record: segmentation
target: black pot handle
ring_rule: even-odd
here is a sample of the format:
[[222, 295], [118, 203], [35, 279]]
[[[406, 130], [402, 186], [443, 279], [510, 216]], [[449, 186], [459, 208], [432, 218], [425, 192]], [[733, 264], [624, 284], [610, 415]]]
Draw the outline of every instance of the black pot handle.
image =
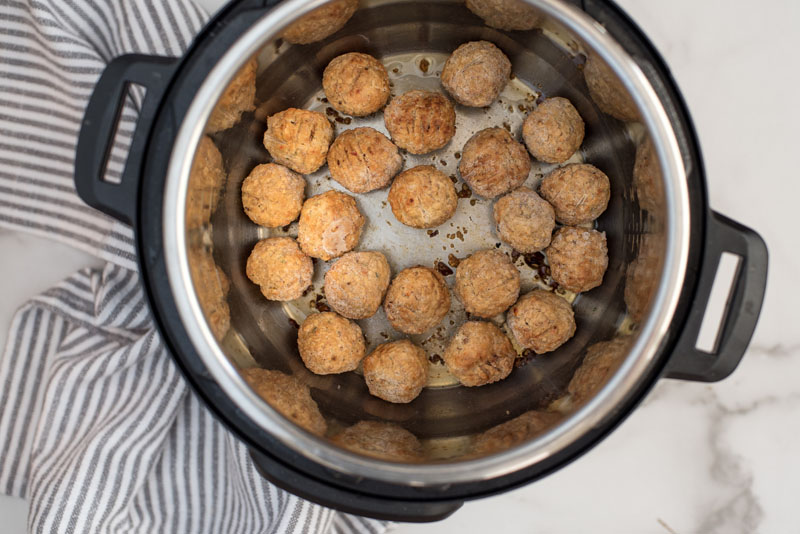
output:
[[[722, 380], [733, 372], [743, 357], [755, 329], [765, 294], [768, 263], [768, 252], [765, 242], [756, 232], [716, 212], [710, 212], [702, 268], [699, 275], [698, 286], [686, 323], [667, 366], [665, 375], [670, 378], [710, 382]], [[722, 324], [719, 329], [715, 354], [696, 349], [696, 345], [709, 297], [723, 252], [733, 253], [741, 259], [731, 288]]]
[[377, 496], [354, 492], [335, 487], [333, 483], [323, 483], [316, 479], [305, 475], [285, 465], [280, 461], [256, 450], [250, 448], [250, 454], [256, 468], [263, 477], [277, 486], [306, 500], [347, 513], [382, 520], [402, 522], [435, 522], [449, 517], [463, 505], [463, 501], [441, 500], [432, 500], [416, 501], [384, 498]]
[[[107, 65], [93, 91], [82, 122], [78, 140], [75, 165], [75, 183], [78, 194], [89, 205], [127, 224], [133, 224], [137, 207], [138, 189], [141, 170], [147, 138], [162, 96], [176, 68], [177, 59], [171, 58], [133, 54], [116, 57]], [[136, 124], [120, 184], [112, 183], [104, 180], [104, 173], [129, 83], [143, 86], [146, 91]]]

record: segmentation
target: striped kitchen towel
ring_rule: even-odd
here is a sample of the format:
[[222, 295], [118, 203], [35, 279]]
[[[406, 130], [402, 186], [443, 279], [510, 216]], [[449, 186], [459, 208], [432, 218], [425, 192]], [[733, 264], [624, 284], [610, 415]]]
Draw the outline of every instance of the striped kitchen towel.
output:
[[[217, 533], [382, 532], [387, 524], [336, 512], [300, 499], [265, 482], [255, 470], [245, 447], [216, 421], [187, 386], [160, 341], [146, 307], [135, 263], [134, 243], [131, 229], [85, 206], [76, 195], [73, 183], [73, 165], [78, 131], [86, 102], [105, 64], [115, 56], [132, 52], [179, 56], [207, 17], [191, 0], [0, 0], [0, 226], [43, 235], [91, 252], [108, 262], [102, 270], [83, 270], [25, 305], [15, 316], [0, 366], [0, 492], [29, 500], [29, 531], [48, 533]], [[118, 142], [112, 153], [109, 173], [119, 173], [136, 118], [136, 98], [124, 107]]]

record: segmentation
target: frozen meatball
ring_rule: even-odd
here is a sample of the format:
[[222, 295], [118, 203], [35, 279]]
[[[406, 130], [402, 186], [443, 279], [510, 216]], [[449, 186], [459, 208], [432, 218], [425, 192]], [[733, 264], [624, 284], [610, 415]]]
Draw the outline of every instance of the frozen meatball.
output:
[[287, 41], [294, 44], [307, 44], [323, 40], [341, 29], [358, 9], [358, 0], [333, 0], [314, 10], [290, 25], [281, 36]]
[[242, 371], [242, 376], [255, 391], [259, 395], [277, 411], [290, 420], [307, 431], [320, 436], [324, 435], [327, 429], [327, 424], [319, 410], [318, 406], [311, 396], [309, 388], [297, 379], [278, 371], [255, 368], [250, 368]]
[[197, 147], [190, 174], [187, 193], [186, 222], [188, 228], [197, 228], [208, 223], [220, 200], [223, 188], [227, 178], [221, 154], [209, 136], [203, 136]]
[[215, 264], [211, 253], [202, 249], [189, 249], [189, 266], [198, 300], [203, 310], [205, 317], [214, 336], [217, 340], [221, 340], [226, 334], [230, 327], [230, 310], [227, 298], [230, 288], [230, 282], [228, 278], [219, 266]]
[[534, 437], [555, 424], [561, 417], [558, 413], [535, 410], [531, 410], [506, 422], [491, 428], [476, 437], [473, 450], [477, 454], [483, 455], [503, 451], [518, 445]]
[[574, 335], [576, 327], [572, 307], [565, 299], [549, 291], [537, 289], [522, 296], [510, 309], [507, 315], [507, 324], [512, 334], [522, 348], [532, 349], [536, 354], [541, 354], [555, 350]]
[[433, 228], [440, 225], [453, 216], [457, 209], [458, 197], [453, 183], [446, 175], [432, 166], [426, 165], [412, 168], [401, 173], [394, 181], [389, 191], [388, 198], [393, 214], [403, 224], [416, 228]]
[[489, 249], [476, 252], [460, 262], [456, 270], [455, 291], [467, 312], [478, 317], [491, 318], [503, 312], [516, 302], [520, 289], [520, 277], [519, 272], [507, 255], [495, 249]]
[[637, 257], [628, 265], [625, 282], [624, 297], [628, 313], [634, 322], [640, 322], [649, 308], [653, 296], [660, 280], [661, 261], [664, 247], [662, 236], [651, 234], [643, 234]]
[[287, 301], [298, 299], [311, 284], [313, 273], [313, 264], [310, 257], [303, 253], [295, 240], [288, 237], [275, 237], [258, 241], [247, 260], [246, 273], [249, 279], [260, 287], [262, 293], [268, 300]]
[[522, 0], [467, 0], [466, 5], [472, 12], [483, 19], [488, 26], [507, 31], [520, 30], [529, 30], [535, 28], [541, 21], [541, 17], [534, 7]]
[[353, 193], [364, 193], [386, 187], [403, 166], [403, 160], [397, 147], [381, 133], [369, 127], [361, 127], [345, 131], [336, 138], [331, 146], [327, 156], [328, 166], [332, 178]]
[[448, 143], [455, 133], [455, 110], [449, 99], [440, 93], [420, 90], [411, 90], [391, 100], [384, 113], [384, 119], [386, 127], [395, 143], [400, 147], [413, 154], [424, 154], [442, 148]]
[[498, 199], [492, 210], [498, 236], [501, 240], [523, 254], [537, 252], [549, 245], [555, 224], [555, 214], [552, 206], [534, 191], [525, 187], [521, 187]]
[[268, 127], [263, 138], [263, 143], [275, 162], [284, 165], [301, 174], [310, 174], [319, 169], [325, 162], [328, 150], [334, 136], [333, 128], [323, 113], [294, 108], [290, 108], [270, 116], [267, 121]]
[[597, 56], [590, 54], [584, 66], [583, 73], [592, 99], [601, 111], [623, 121], [629, 122], [638, 120], [638, 111], [628, 92], [610, 68]]
[[395, 424], [375, 421], [362, 421], [349, 427], [334, 437], [333, 442], [342, 447], [354, 452], [386, 460], [402, 462], [416, 462], [423, 459], [423, 448], [418, 439], [410, 432]]
[[355, 116], [366, 116], [384, 108], [390, 96], [390, 90], [388, 74], [384, 66], [375, 58], [367, 54], [354, 52], [344, 54], [333, 59], [324, 70], [322, 82], [325, 95], [332, 107], [342, 113]]
[[459, 171], [462, 177], [476, 194], [488, 198], [493, 198], [518, 187], [525, 181], [531, 169], [531, 161], [526, 149], [522, 144], [515, 141], [505, 129], [496, 127], [482, 130], [473, 135], [464, 146], [459, 166]]
[[610, 197], [610, 183], [608, 178], [602, 171], [590, 164], [571, 164], [554, 170], [544, 178], [540, 187], [540, 193], [554, 207], [556, 220], [562, 224], [571, 225], [578, 225], [590, 223], [598, 217], [606, 210]]
[[560, 97], [555, 97], [547, 99], [536, 107], [526, 118], [523, 124], [522, 134], [526, 145], [533, 157], [540, 161], [550, 163], [562, 163], [569, 159], [579, 148], [583, 142], [585, 130], [584, 123], [579, 113], [568, 99]]
[[600, 285], [608, 265], [607, 246], [605, 233], [574, 227], [563, 227], [556, 232], [550, 245], [545, 252], [548, 259], [553, 280], [566, 289], [577, 293], [587, 291]]
[[408, 403], [415, 399], [420, 393], [426, 384], [428, 376], [428, 363], [425, 351], [408, 340], [403, 340], [381, 344], [364, 359], [363, 370], [365, 380], [371, 395], [393, 403]]
[[658, 158], [653, 143], [649, 137], [637, 147], [633, 172], [633, 184], [639, 203], [640, 208], [653, 213], [660, 213], [664, 208], [664, 200], [663, 189], [661, 185], [662, 176]]
[[395, 277], [390, 286], [384, 303], [384, 307], [387, 318], [393, 327], [398, 331], [409, 334], [420, 334], [439, 324], [448, 312], [450, 308], [450, 298], [449, 291], [441, 274], [429, 268], [421, 266], [416, 266], [403, 270]]
[[348, 252], [335, 262], [325, 276], [324, 291], [328, 305], [334, 310], [345, 317], [352, 319], [362, 319], [370, 317], [378, 310], [386, 293], [391, 277], [390, 267], [386, 258], [381, 252]]
[[252, 221], [259, 225], [272, 228], [285, 226], [294, 221], [299, 215], [302, 207], [306, 182], [302, 176], [281, 165], [270, 163], [256, 166], [242, 183], [242, 201], [245, 212]]
[[441, 80], [444, 87], [457, 102], [463, 105], [473, 107], [485, 107], [490, 105], [498, 96], [508, 82], [511, 71], [511, 64], [507, 56], [491, 42], [485, 41], [476, 41], [462, 44], [448, 57], [441, 74]]
[[255, 103], [257, 64], [257, 60], [254, 58], [248, 61], [236, 75], [225, 90], [214, 108], [206, 126], [206, 130], [211, 133], [229, 129], [240, 120], [242, 113], [255, 110]]
[[619, 337], [608, 341], [596, 343], [588, 347], [583, 361], [576, 371], [568, 385], [567, 390], [572, 396], [573, 405], [577, 406], [590, 399], [606, 382], [624, 358], [630, 346], [631, 341], [630, 337]]
[[364, 337], [360, 327], [355, 323], [332, 312], [310, 314], [300, 327], [298, 334], [298, 347], [301, 358], [308, 369], [314, 373], [320, 375], [342, 373], [356, 369], [363, 358], [366, 350]]
[[365, 219], [358, 209], [355, 199], [349, 195], [336, 191], [328, 191], [319, 195], [309, 198], [304, 204], [301, 211], [298, 230], [298, 241], [304, 252], [310, 256], [326, 261], [339, 256], [353, 249], [358, 243], [365, 223]]
[[480, 321], [470, 321], [463, 324], [450, 341], [443, 355], [443, 359], [449, 371], [465, 386], [479, 386], [496, 382], [505, 378], [510, 374], [516, 357], [516, 353], [509, 339], [498, 327], [491, 323]]

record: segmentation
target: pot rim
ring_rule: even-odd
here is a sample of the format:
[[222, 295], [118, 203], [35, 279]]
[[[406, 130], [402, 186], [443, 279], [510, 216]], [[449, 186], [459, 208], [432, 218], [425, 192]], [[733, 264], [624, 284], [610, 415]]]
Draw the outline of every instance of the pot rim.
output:
[[556, 0], [527, 0], [578, 36], [598, 54], [618, 76], [634, 100], [657, 151], [664, 181], [666, 213], [666, 252], [662, 276], [649, 315], [627, 357], [616, 373], [591, 401], [544, 434], [516, 447], [486, 457], [441, 464], [403, 464], [365, 457], [337, 447], [301, 429], [282, 416], [252, 391], [220, 348], [207, 324], [192, 285], [187, 254], [185, 226], [185, 198], [195, 149], [203, 134], [203, 127], [227, 84], [250, 57], [290, 22], [324, 4], [325, 0], [286, 0], [259, 19], [236, 41], [213, 68], [197, 91], [178, 130], [169, 160], [163, 204], [163, 249], [169, 284], [180, 318], [195, 349], [214, 381], [246, 416], [288, 448], [329, 469], [353, 476], [418, 487], [473, 482], [497, 478], [529, 467], [564, 450], [616, 410], [652, 368], [667, 336], [682, 290], [689, 256], [690, 214], [687, 178], [676, 136], [666, 111], [653, 88], [637, 64], [607, 32], [605, 28], [579, 9]]

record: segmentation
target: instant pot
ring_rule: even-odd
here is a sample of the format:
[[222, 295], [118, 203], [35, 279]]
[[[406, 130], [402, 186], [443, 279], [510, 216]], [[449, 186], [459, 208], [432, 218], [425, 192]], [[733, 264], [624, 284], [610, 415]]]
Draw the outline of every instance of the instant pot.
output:
[[[320, 41], [293, 45], [281, 37], [288, 26], [325, 4], [324, 0], [243, 0], [230, 2], [204, 28], [182, 58], [129, 55], [114, 59], [103, 72], [89, 103], [79, 138], [75, 177], [78, 193], [88, 204], [134, 227], [142, 280], [162, 338], [193, 388], [220, 420], [247, 445], [261, 474], [278, 486], [317, 503], [351, 513], [402, 521], [432, 521], [448, 516], [464, 502], [513, 489], [547, 475], [586, 452], [616, 427], [661, 377], [714, 382], [730, 374], [741, 360], [756, 325], [766, 285], [767, 249], [758, 234], [709, 209], [700, 148], [685, 105], [666, 65], [641, 30], [611, 1], [521, 0], [517, 7], [535, 15], [535, 27], [507, 29], [461, 1], [363, 0], [344, 26]], [[458, 386], [432, 361], [436, 379], [409, 405], [394, 405], [371, 396], [358, 373], [318, 376], [305, 369], [296, 351], [296, 324], [323, 302], [322, 276], [329, 265], [316, 261], [313, 292], [291, 303], [267, 302], [245, 275], [246, 259], [256, 241], [272, 235], [296, 235], [296, 224], [276, 229], [260, 228], [248, 220], [241, 206], [241, 183], [254, 166], [271, 160], [261, 141], [268, 116], [290, 106], [327, 111], [337, 131], [365, 124], [383, 130], [382, 114], [353, 121], [330, 110], [321, 91], [322, 70], [334, 56], [353, 51], [371, 53], [388, 67], [395, 95], [411, 88], [442, 90], [438, 75], [448, 54], [465, 41], [491, 40], [512, 60], [513, 76], [497, 103], [483, 111], [457, 106], [456, 136], [448, 147], [426, 156], [405, 155], [405, 168], [432, 163], [457, 180], [457, 152], [477, 129], [503, 125], [518, 137], [522, 119], [541, 97], [569, 97], [586, 122], [586, 139], [577, 157], [600, 168], [611, 178], [611, 202], [596, 224], [608, 237], [609, 267], [601, 286], [574, 299], [577, 334], [558, 350], [541, 356], [523, 355], [508, 380], [477, 388]], [[454, 223], [429, 233], [393, 225], [383, 189], [356, 197], [368, 222], [358, 250], [382, 250], [396, 273], [416, 263], [431, 266], [489, 247], [504, 247], [492, 232], [490, 200], [462, 198]], [[240, 372], [252, 366], [279, 370], [305, 383], [328, 423], [329, 437], [312, 435], [282, 416], [249, 387]], [[391, 422], [414, 434], [424, 448], [424, 459], [415, 463], [362, 455], [336, 445], [329, 436], [362, 420]], [[206, 124], [226, 88], [252, 57], [258, 60], [254, 102], [233, 127], [212, 133]], [[145, 88], [121, 180], [109, 181], [104, 176], [123, 102], [131, 83]], [[701, 350], [696, 344], [721, 257], [728, 252], [739, 260], [715, 342]], [[619, 349], [615, 364], [587, 399], [577, 402], [567, 385], [591, 348], [609, 340]], [[534, 409], [559, 415], [546, 429], [514, 436], [490, 452], [476, 453], [471, 444], [481, 435]], [[207, 135], [222, 155], [225, 178], [209, 185], [197, 179], [195, 153]], [[456, 305], [440, 331], [413, 337], [433, 357], [463, 318]], [[381, 312], [361, 325], [371, 346], [396, 337]], [[545, 282], [546, 266], [515, 257], [526, 290]], [[307, 196], [338, 187], [324, 168], [308, 177]], [[551, 166], [535, 161], [527, 185], [534, 187]]]

